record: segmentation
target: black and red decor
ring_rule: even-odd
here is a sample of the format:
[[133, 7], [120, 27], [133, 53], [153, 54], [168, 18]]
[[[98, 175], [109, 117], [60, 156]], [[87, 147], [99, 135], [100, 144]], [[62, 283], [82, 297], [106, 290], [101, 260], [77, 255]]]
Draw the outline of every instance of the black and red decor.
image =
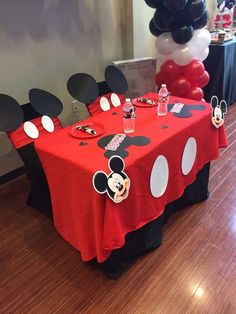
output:
[[126, 158], [129, 154], [128, 149], [131, 145], [138, 146], [145, 146], [149, 144], [151, 140], [147, 137], [143, 136], [135, 136], [131, 137], [125, 134], [111, 134], [103, 137], [99, 139], [97, 143], [99, 147], [105, 150], [104, 157], [109, 158], [115, 155], [117, 155], [123, 158]]
[[208, 13], [206, 9], [204, 0], [144, 0], [148, 6], [156, 10], [153, 17], [150, 21], [149, 26], [150, 31], [156, 38], [160, 35], [165, 32], [171, 32], [172, 37], [174, 41], [178, 44], [182, 45], [187, 43], [193, 36], [194, 30], [200, 29], [204, 27], [207, 23], [208, 19]]
[[125, 94], [128, 89], [128, 83], [123, 73], [115, 66], [110, 65], [105, 68], [105, 80], [97, 83], [95, 79], [90, 75], [85, 73], [78, 73], [71, 76], [68, 80], [67, 85], [68, 91], [73, 98], [85, 104], [86, 104], [89, 114], [92, 116], [96, 115], [113, 107], [117, 107], [124, 103], [125, 99]]
[[55, 96], [47, 91], [35, 88], [29, 91], [29, 96], [30, 102], [21, 106], [15, 99], [10, 96], [4, 94], [0, 94], [0, 131], [6, 132], [13, 145], [16, 149], [24, 163], [31, 185], [27, 203], [30, 206], [37, 209], [52, 218], [52, 210], [50, 194], [47, 179], [38, 156], [34, 147], [34, 140], [39, 137], [43, 136], [62, 128], [61, 121], [56, 117], [62, 112], [63, 106], [60, 100]]
[[175, 104], [168, 104], [168, 112], [172, 112], [174, 116], [178, 117], [179, 118], [188, 118], [192, 116], [192, 111], [196, 111], [194, 110], [200, 111], [204, 110], [207, 108], [203, 105], [190, 105], [176, 102]]

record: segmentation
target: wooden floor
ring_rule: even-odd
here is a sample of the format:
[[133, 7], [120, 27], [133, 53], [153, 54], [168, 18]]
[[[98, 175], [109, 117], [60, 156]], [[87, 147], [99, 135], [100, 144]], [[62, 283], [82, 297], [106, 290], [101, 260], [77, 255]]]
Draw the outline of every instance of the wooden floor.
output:
[[212, 163], [209, 189], [211, 193], [208, 200], [180, 212], [173, 216], [164, 229], [164, 242], [160, 248], [142, 257], [118, 280], [107, 279], [99, 270], [81, 262], [80, 255], [57, 234], [50, 220], [35, 210], [24, 205], [28, 189], [28, 182], [24, 176], [12, 182], [0, 187], [0, 313], [187, 313], [236, 313], [236, 104], [229, 109], [226, 123], [229, 145], [227, 149], [222, 150], [220, 159]]

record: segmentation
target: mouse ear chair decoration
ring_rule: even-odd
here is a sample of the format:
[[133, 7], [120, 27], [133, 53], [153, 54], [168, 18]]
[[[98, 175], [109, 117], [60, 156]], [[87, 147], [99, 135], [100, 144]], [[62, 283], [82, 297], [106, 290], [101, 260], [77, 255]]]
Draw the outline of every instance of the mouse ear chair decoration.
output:
[[224, 124], [224, 116], [227, 112], [227, 104], [225, 100], [221, 100], [219, 103], [219, 100], [217, 96], [213, 96], [211, 99], [212, 113], [212, 122], [215, 127], [218, 128]]
[[68, 91], [73, 98], [85, 104], [88, 104], [96, 100], [99, 94], [98, 86], [96, 81], [91, 75], [84, 73], [78, 73], [73, 75], [68, 79], [67, 86]]
[[48, 91], [36, 88], [34, 88], [29, 91], [29, 96], [30, 102], [32, 106], [40, 115], [44, 116], [44, 115], [48, 116], [52, 118], [57, 116], [61, 113], [63, 109], [63, 105], [59, 98], [49, 92]]
[[0, 131], [5, 132], [10, 132], [15, 130], [20, 126], [23, 121], [24, 117], [23, 111], [20, 105], [15, 99], [10, 96], [4, 94], [0, 94]]
[[63, 109], [63, 105], [59, 98], [47, 91], [41, 89], [35, 88], [34, 88], [29, 91], [29, 98], [31, 105], [35, 111], [42, 115], [41, 121], [44, 128], [46, 130], [49, 132], [54, 132], [55, 128], [54, 124], [51, 118], [57, 117], [61, 113]]
[[90, 75], [85, 73], [78, 73], [73, 75], [68, 79], [67, 86], [68, 91], [73, 98], [81, 102], [86, 105], [89, 112], [91, 116], [95, 115], [103, 111], [107, 111], [111, 108], [111, 104], [114, 107], [118, 107], [124, 100], [124, 95], [128, 89], [128, 83], [124, 75], [120, 69], [112, 65], [106, 67], [104, 75], [106, 80], [98, 82]]
[[121, 70], [114, 66], [110, 65], [106, 67], [105, 72], [105, 79], [106, 83], [110, 89], [114, 92], [118, 94], [124, 94], [127, 92], [128, 88], [128, 83], [126, 78], [122, 72]]

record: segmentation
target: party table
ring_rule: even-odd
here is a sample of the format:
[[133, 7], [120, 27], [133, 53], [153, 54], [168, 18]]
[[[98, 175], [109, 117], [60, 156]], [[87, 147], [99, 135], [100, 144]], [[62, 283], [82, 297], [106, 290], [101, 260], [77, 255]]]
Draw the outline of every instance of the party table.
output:
[[[219, 157], [219, 147], [226, 146], [226, 139], [223, 127], [216, 129], [211, 123], [211, 108], [208, 103], [194, 101], [182, 98], [171, 97], [169, 102], [167, 115], [160, 117], [156, 115], [157, 109], [156, 105], [141, 104], [136, 101], [136, 129], [134, 133], [124, 135], [122, 127], [122, 105], [78, 123], [86, 124], [98, 131], [94, 136], [75, 130], [74, 126], [70, 126], [35, 141], [35, 148], [38, 153], [47, 177], [50, 189], [55, 227], [61, 236], [80, 252], [83, 261], [89, 261], [95, 258], [100, 263], [107, 261], [113, 251], [122, 248], [130, 234], [141, 229], [162, 216], [166, 205], [180, 198], [185, 192], [186, 188], [195, 182], [200, 171], [211, 161]], [[125, 192], [121, 201], [114, 198], [120, 175], [130, 181], [130, 187]], [[154, 92], [144, 95], [156, 102], [157, 96]], [[123, 161], [123, 167], [112, 164], [111, 160]], [[107, 179], [107, 182], [96, 182], [97, 175]], [[106, 185], [105, 192], [99, 193], [102, 185]], [[115, 173], [115, 179], [110, 181]]]
[[210, 101], [211, 97], [214, 95], [218, 96], [219, 100], [224, 99], [230, 105], [234, 102], [236, 102], [236, 37], [234, 36], [232, 40], [227, 41], [222, 44], [210, 44], [209, 49], [209, 54], [207, 58], [204, 62], [205, 67], [210, 76], [210, 80], [208, 84], [204, 89], [204, 97], [206, 101]]

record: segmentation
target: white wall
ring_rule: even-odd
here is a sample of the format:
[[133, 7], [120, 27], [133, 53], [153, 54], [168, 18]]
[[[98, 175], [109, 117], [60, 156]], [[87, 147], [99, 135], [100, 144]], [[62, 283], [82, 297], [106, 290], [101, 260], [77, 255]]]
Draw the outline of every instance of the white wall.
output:
[[144, 0], [133, 0], [133, 24], [134, 54], [134, 58], [149, 57], [155, 57], [155, 41], [156, 37], [151, 34], [149, 28], [149, 23], [155, 12], [155, 10], [151, 8], [146, 4]]
[[215, 0], [206, 0], [206, 7], [208, 11], [209, 15], [209, 19], [207, 27], [209, 30], [214, 27], [214, 21], [216, 14], [218, 10], [217, 9], [217, 1]]
[[[8, 1], [0, 0], [0, 80], [1, 84], [0, 93], [10, 94], [22, 104], [28, 102], [27, 92], [30, 88], [37, 87], [50, 91], [60, 98], [64, 104], [64, 109], [60, 118], [65, 126], [86, 116], [87, 112], [83, 105], [77, 114], [72, 113], [71, 98], [66, 89], [67, 79], [73, 74], [79, 72], [85, 72], [94, 76], [98, 81], [104, 79], [103, 73], [105, 68], [111, 61], [128, 58], [132, 58], [132, 1], [126, 0], [16, 0]], [[20, 166], [21, 162], [17, 154], [4, 133], [0, 133], [0, 176]]]

